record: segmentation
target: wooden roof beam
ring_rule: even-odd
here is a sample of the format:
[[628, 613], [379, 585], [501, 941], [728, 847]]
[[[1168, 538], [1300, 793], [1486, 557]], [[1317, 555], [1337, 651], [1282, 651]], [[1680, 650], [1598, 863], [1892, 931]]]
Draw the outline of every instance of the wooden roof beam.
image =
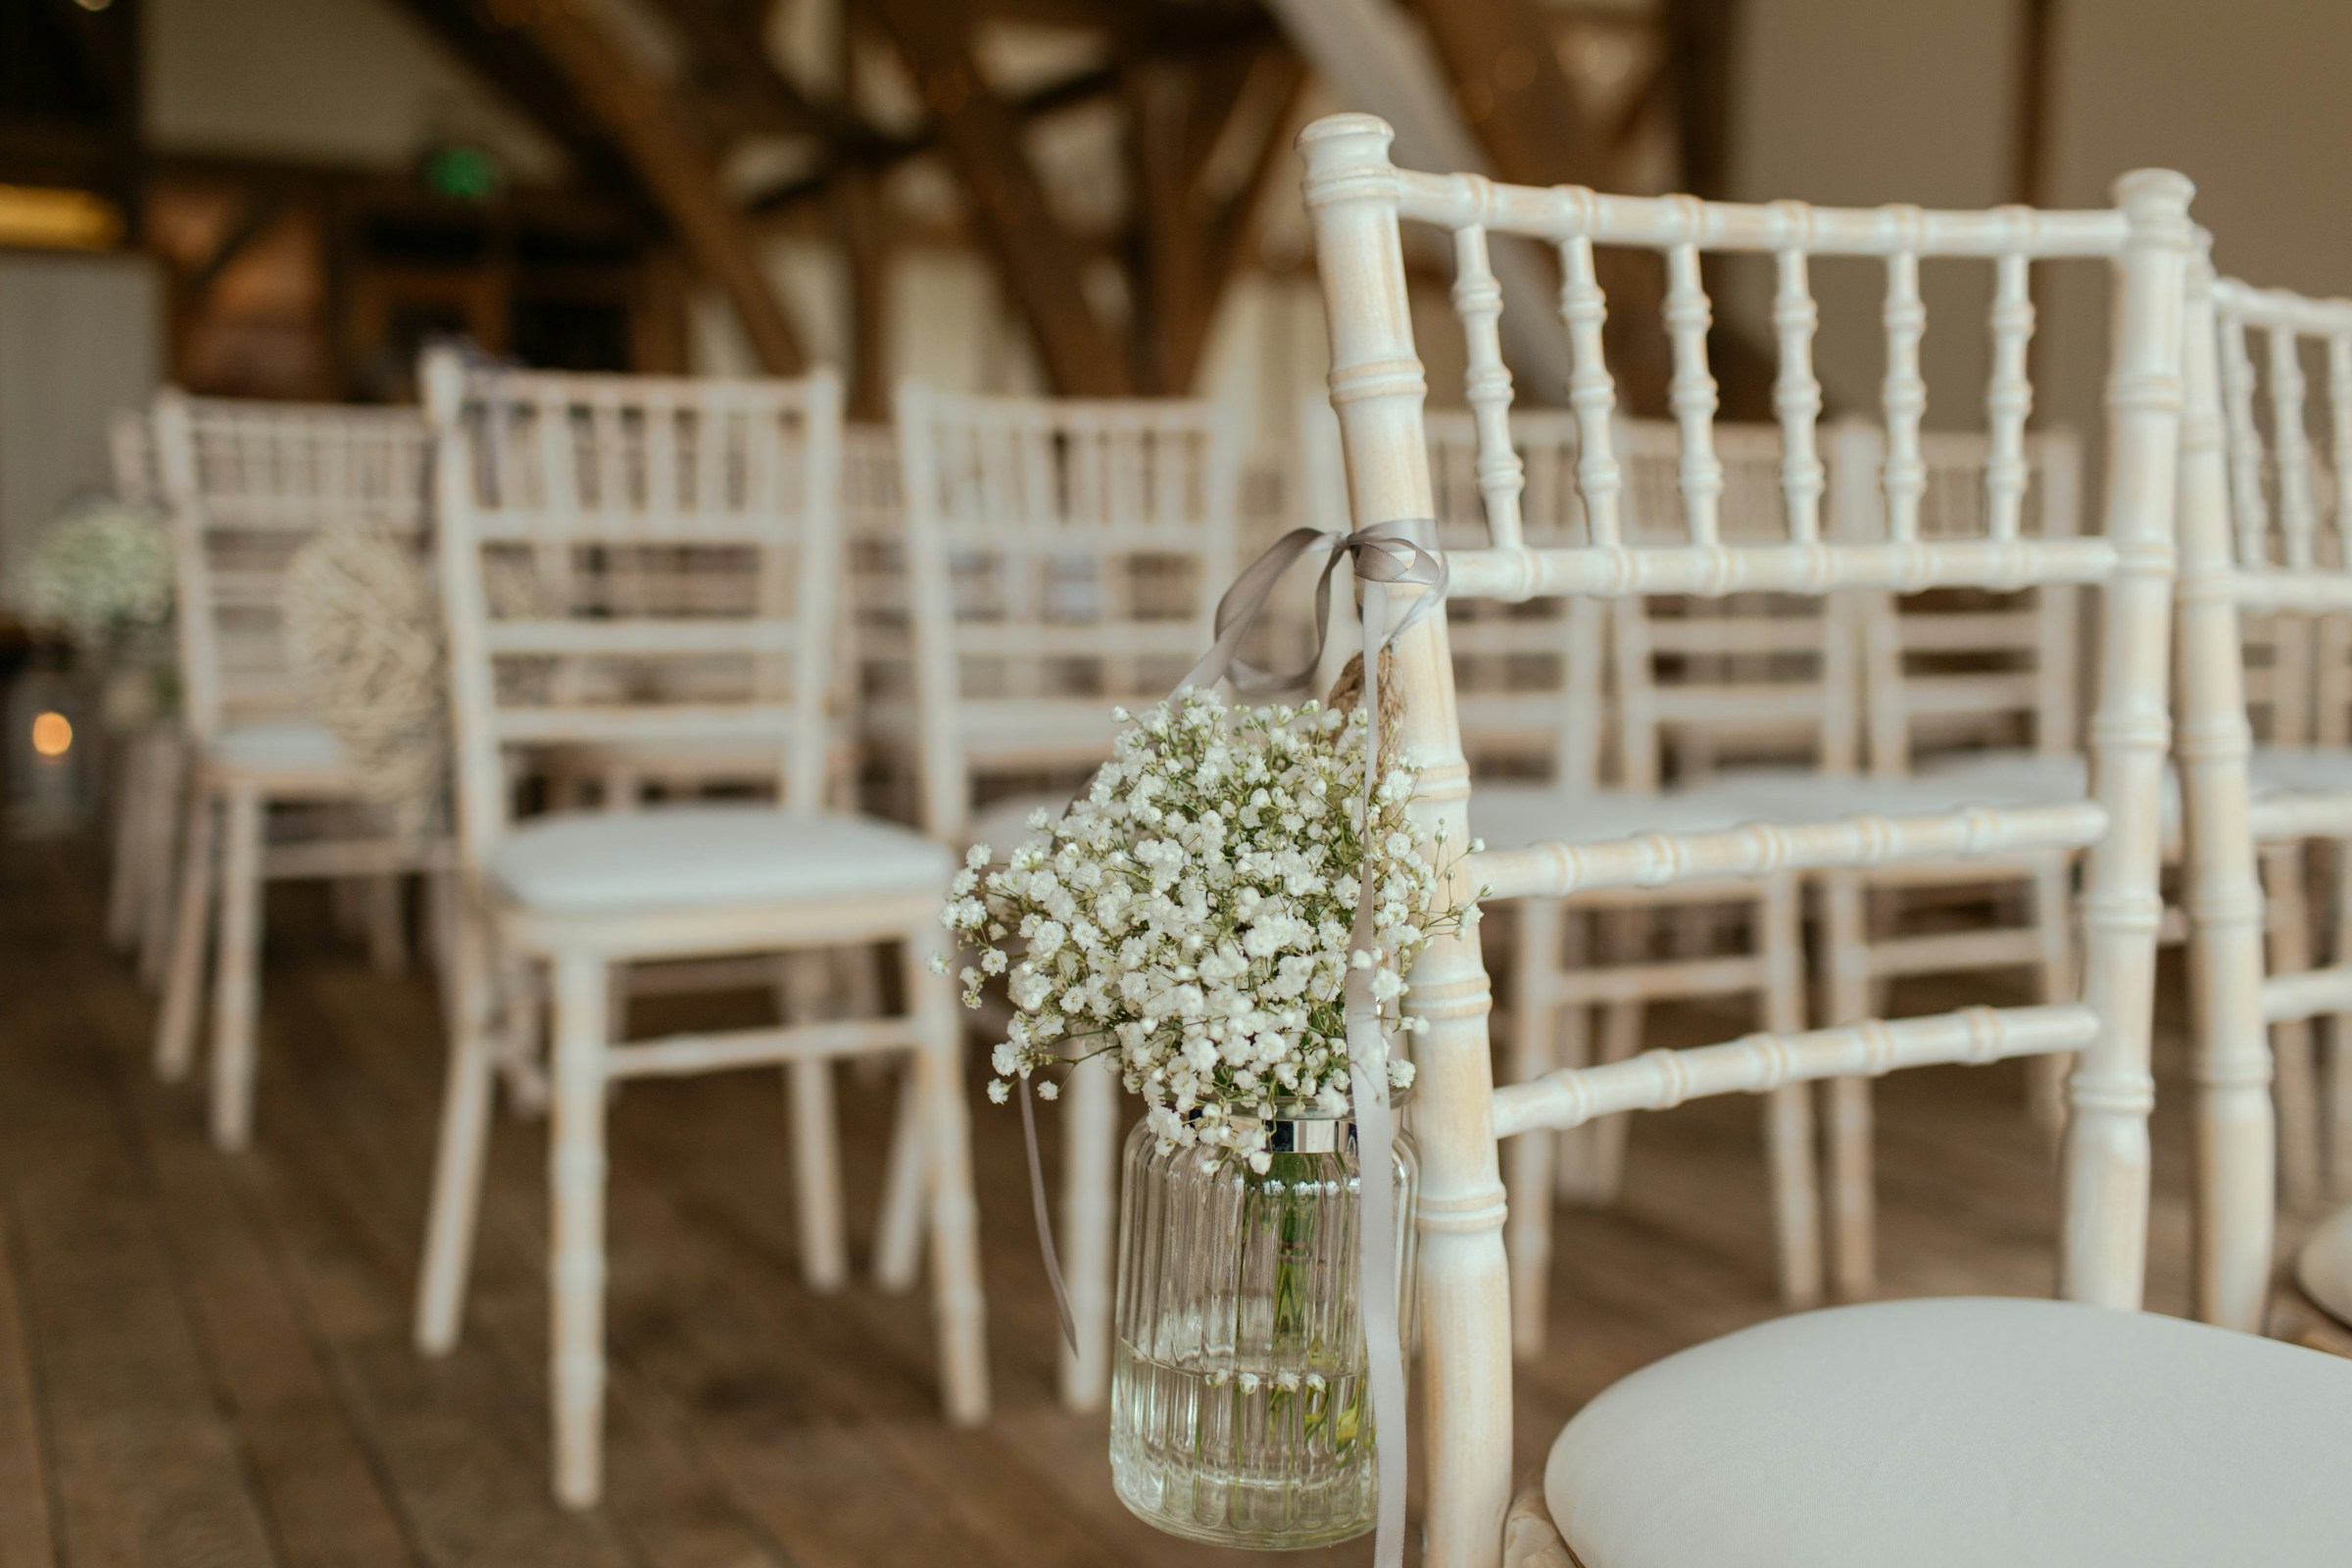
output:
[[968, 17], [957, 0], [875, 0], [871, 13], [895, 41], [932, 113], [935, 131], [966, 196], [971, 220], [1007, 293], [1023, 313], [1056, 392], [1072, 396], [1123, 396], [1134, 390], [1121, 343], [1093, 308], [1086, 293], [1082, 253], [1045, 201], [1044, 188], [1021, 138], [1021, 121], [982, 75], [969, 44]]
[[854, 134], [859, 129], [841, 106], [813, 102], [776, 68], [766, 48], [763, 8], [749, 10], [728, 0], [656, 0], [657, 9], [671, 23], [711, 83], [741, 102], [747, 119], [769, 130], [787, 133]]
[[755, 233], [721, 186], [707, 150], [695, 144], [665, 87], [641, 71], [587, 17], [567, 8], [531, 6], [520, 29], [564, 78], [629, 159], [641, 180], [673, 223], [692, 258], [726, 293], [764, 370], [775, 375], [798, 375], [808, 364], [801, 340], [760, 264]]
[[[836, 137], [823, 165], [756, 195], [748, 205], [752, 212], [764, 217], [823, 192], [844, 171], [862, 168], [879, 172], [939, 149], [938, 127], [935, 122], [908, 136], [869, 131], [865, 140], [852, 143]], [[1147, 26], [1128, 35], [1163, 59], [1192, 58], [1207, 52], [1220, 52], [1259, 40], [1276, 30], [1263, 12], [1240, 13], [1213, 29], [1189, 22], [1183, 25]], [[1082, 105], [1121, 90], [1125, 71], [1119, 65], [1087, 68], [1004, 101], [1014, 118], [1022, 122]]]
[[[1153, 61], [1141, 61], [1131, 71], [1129, 143], [1138, 220], [1132, 240], [1131, 274], [1138, 284], [1136, 341], [1139, 380], [1145, 388], [1173, 396], [1191, 391], [1223, 293], [1236, 271], [1258, 195], [1282, 149], [1283, 133], [1306, 73], [1288, 45], [1277, 40], [1234, 58], [1212, 60], [1187, 77], [1180, 68]], [[1248, 172], [1221, 201], [1203, 185], [1218, 149], [1239, 129], [1251, 135]]]
[[1489, 157], [1498, 177], [1518, 184], [1589, 183], [1599, 177], [1596, 139], [1588, 124], [1577, 88], [1560, 65], [1550, 14], [1532, 0], [1413, 0], [1413, 9], [1420, 17], [1455, 88], [1456, 106]]
[[402, 10], [435, 40], [451, 51], [500, 97], [563, 149], [572, 165], [572, 180], [586, 189], [620, 189], [650, 212], [651, 196], [639, 186], [634, 171], [574, 95], [567, 81], [515, 30], [493, 21], [473, 0], [395, 0]]

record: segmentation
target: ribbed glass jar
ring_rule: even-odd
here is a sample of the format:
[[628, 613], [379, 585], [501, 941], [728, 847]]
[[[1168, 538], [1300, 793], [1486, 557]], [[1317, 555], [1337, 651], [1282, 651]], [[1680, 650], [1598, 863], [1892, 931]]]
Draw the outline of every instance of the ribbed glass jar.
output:
[[[1361, 1193], [1354, 1123], [1301, 1108], [1296, 1118], [1270, 1123], [1271, 1168], [1259, 1175], [1241, 1159], [1185, 1147], [1162, 1151], [1147, 1124], [1138, 1126], [1126, 1145], [1116, 1295], [1110, 1448], [1116, 1491], [1127, 1508], [1172, 1535], [1230, 1547], [1301, 1548], [1345, 1541], [1374, 1528], [1378, 1477], [1355, 1251]], [[1418, 1163], [1410, 1140], [1399, 1131], [1395, 1148], [1400, 1327], [1408, 1344]]]

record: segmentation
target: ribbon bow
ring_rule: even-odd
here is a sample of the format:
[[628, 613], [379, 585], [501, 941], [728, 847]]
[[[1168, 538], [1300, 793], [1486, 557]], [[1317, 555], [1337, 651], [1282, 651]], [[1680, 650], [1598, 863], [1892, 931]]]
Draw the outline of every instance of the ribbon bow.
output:
[[[1366, 746], [1362, 787], [1363, 820], [1372, 819], [1379, 780], [1380, 665], [1383, 649], [1442, 602], [1447, 579], [1446, 564], [1433, 550], [1435, 523], [1430, 519], [1404, 519], [1345, 533], [1300, 526], [1282, 536], [1242, 571], [1218, 602], [1214, 642], [1170, 693], [1226, 680], [1239, 695], [1271, 696], [1310, 681], [1320, 666], [1329, 629], [1332, 578], [1345, 558], [1360, 586]], [[1397, 1298], [1394, 1167], [1395, 1117], [1390, 1096], [1387, 1038], [1372, 988], [1372, 970], [1349, 965], [1346, 983], [1345, 1015], [1350, 1063], [1351, 1107], [1357, 1132], [1362, 1217], [1357, 1232], [1358, 1284], [1377, 1443], [1379, 1494], [1375, 1568], [1400, 1568], [1404, 1534], [1406, 1392]], [[1265, 671], [1241, 661], [1238, 652], [1285, 574], [1298, 561], [1322, 557], [1315, 589], [1313, 649], [1303, 665], [1293, 671]], [[1066, 1342], [1076, 1348], [1074, 1321], [1053, 1236], [1030, 1096], [1020, 1098], [1037, 1233]], [[1361, 877], [1350, 949], [1368, 953], [1375, 944], [1376, 888], [1369, 875]], [[1389, 589], [1402, 584], [1424, 589], [1392, 626], [1389, 621]]]

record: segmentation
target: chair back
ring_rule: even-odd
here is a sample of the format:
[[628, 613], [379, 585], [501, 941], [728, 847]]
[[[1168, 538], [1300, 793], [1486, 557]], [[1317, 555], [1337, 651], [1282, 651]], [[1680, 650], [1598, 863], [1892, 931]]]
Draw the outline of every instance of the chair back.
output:
[[[2218, 406], [2224, 421], [2231, 545], [2240, 575], [2236, 599], [2245, 658], [2245, 697], [2260, 739], [2281, 746], [2343, 745], [2352, 735], [2352, 625], [2322, 583], [2341, 583], [2352, 568], [2342, 476], [2352, 454], [2352, 305], [2222, 279], [2211, 283], [2209, 297], [2217, 337]], [[2300, 576], [2313, 586], [2299, 590], [2289, 579]]]
[[[1908, 773], [1915, 761], [1959, 750], [1992, 746], [2054, 754], [2080, 749], [2080, 594], [2062, 582], [2007, 594], [1962, 589], [1902, 596], [1875, 593], [1860, 595], [1865, 720], [1870, 769], [1883, 776]], [[2080, 533], [2081, 449], [2072, 431], [2027, 432], [2017, 450], [2023, 473], [1993, 474], [1993, 441], [1973, 432], [1923, 432], [1918, 445], [1927, 482], [1919, 510], [1921, 538], [1986, 537], [1996, 497], [2022, 482], [2017, 504], [2020, 531], [2033, 538], [2065, 538]], [[1829, 434], [1831, 529], [1838, 537], [1862, 541], [1886, 537], [1885, 432], [1873, 425], [1851, 421]]]
[[821, 809], [830, 733], [828, 704], [841, 586], [841, 385], [829, 370], [795, 380], [706, 380], [535, 372], [468, 365], [453, 351], [433, 351], [423, 368], [434, 442], [443, 590], [449, 624], [463, 842], [477, 858], [508, 827], [510, 763], [515, 753], [567, 746], [772, 748], [774, 788], [785, 809]]
[[[1419, 1142], [1427, 1563], [1442, 1568], [1496, 1563], [1510, 1483], [1510, 1344], [1497, 1140], [1690, 1098], [1936, 1062], [2074, 1052], [2060, 1288], [2074, 1298], [2136, 1307], [2144, 1265], [2161, 770], [2169, 732], [2165, 681], [2188, 181], [2160, 172], [2126, 176], [2115, 209], [2084, 212], [1840, 210], [1609, 196], [1396, 170], [1381, 121], [1344, 114], [1308, 125], [1301, 140], [1353, 522], [1360, 527], [1432, 516], [1435, 506], [1400, 223], [1449, 231], [1490, 537], [1486, 547], [1447, 551], [1449, 599], [1831, 593], [2097, 584], [2103, 604], [2091, 799], [2034, 807], [1544, 845], [1470, 856], [1447, 871], [1455, 892], [1533, 897], [2035, 848], [2086, 849], [2084, 987], [2079, 1001], [1848, 1025], [1574, 1068], [1496, 1091], [1486, 1031], [1492, 994], [1474, 932], [1433, 939], [1412, 975]], [[2115, 272], [2104, 528], [2083, 538], [2032, 538], [2022, 515], [2031, 266], [2064, 258], [2101, 260]], [[1488, 243], [1491, 232], [1533, 236], [1558, 248], [1588, 544], [1534, 548], [1525, 537]], [[1810, 263], [1817, 256], [1876, 258], [1886, 271], [1885, 528], [1850, 542], [1825, 529]], [[1992, 266], [1992, 372], [1984, 404], [1995, 477], [1980, 535], [1932, 539], [1923, 532], [1922, 262]], [[1727, 532], [1701, 257], [1715, 251], [1772, 256], [1782, 513], [1779, 538], [1755, 542]], [[1661, 256], [1682, 519], [1674, 537], [1651, 542], [1628, 530], [1594, 249], [1606, 245]], [[1397, 642], [1404, 745], [1422, 767], [1418, 813], [1463, 843], [1468, 796], [1445, 612], [1422, 617]]]
[[133, 408], [117, 411], [108, 423], [108, 449], [112, 491], [117, 500], [134, 507], [159, 507], [164, 499], [150, 409]]
[[318, 695], [292, 655], [282, 614], [286, 575], [299, 550], [324, 529], [364, 528], [421, 538], [427, 514], [426, 432], [416, 410], [200, 399], [168, 389], [155, 402], [151, 420], [157, 466], [171, 519], [175, 559], [176, 630], [186, 722], [200, 739], [232, 722], [315, 712]]
[[[2340, 1009], [2342, 989], [2323, 970], [2266, 978], [2263, 894], [2256, 872], [2256, 846], [2343, 833], [2341, 794], [2283, 792], [2253, 802], [2247, 761], [2256, 730], [2286, 746], [2343, 733], [2341, 677], [2312, 680], [2312, 637], [2338, 647], [2352, 611], [2352, 520], [2338, 476], [2352, 471], [2352, 300], [2321, 300], [2213, 277], [2204, 234], [2187, 274], [2180, 510], [2180, 759], [2186, 829], [2181, 903], [2191, 919], [2192, 1075], [2201, 1188], [2192, 1236], [2192, 1300], [2198, 1317], [2260, 1333], [2266, 1319], [2278, 1167], [2268, 1027]], [[2315, 684], [2326, 706], [2313, 713]]]
[[1212, 641], [1215, 603], [1235, 572], [1240, 445], [1226, 413], [1208, 402], [1169, 400], [1086, 401], [956, 395], [908, 382], [898, 392], [897, 420], [914, 639], [926, 830], [944, 839], [961, 839], [987, 779], [1090, 769], [1110, 753], [1113, 707], [1146, 708], [1162, 698]]

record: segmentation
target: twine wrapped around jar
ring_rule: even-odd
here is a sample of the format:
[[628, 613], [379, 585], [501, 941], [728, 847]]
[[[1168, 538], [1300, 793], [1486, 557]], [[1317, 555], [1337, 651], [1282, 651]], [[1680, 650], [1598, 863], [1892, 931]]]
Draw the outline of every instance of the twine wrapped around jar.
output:
[[[1377, 711], [1373, 716], [1376, 765], [1386, 760], [1388, 749], [1399, 732], [1405, 710], [1404, 692], [1395, 677], [1395, 654], [1393, 646], [1383, 646], [1380, 658]], [[1363, 690], [1363, 657], [1360, 652], [1350, 656], [1343, 665], [1325, 701], [1325, 707], [1343, 715], [1351, 714], [1361, 703]]]

